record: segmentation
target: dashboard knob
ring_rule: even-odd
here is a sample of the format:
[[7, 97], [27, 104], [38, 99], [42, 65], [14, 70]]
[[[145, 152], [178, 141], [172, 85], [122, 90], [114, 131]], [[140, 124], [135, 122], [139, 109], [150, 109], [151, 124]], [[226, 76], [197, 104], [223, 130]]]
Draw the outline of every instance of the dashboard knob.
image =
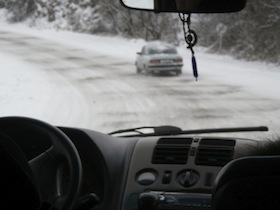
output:
[[159, 195], [155, 194], [156, 193], [147, 192], [145, 193], [141, 193], [139, 197], [139, 202], [138, 204], [139, 210], [156, 210], [159, 202], [159, 197], [160, 199]]
[[154, 172], [143, 172], [142, 174], [141, 172], [137, 178], [138, 183], [142, 185], [148, 185], [153, 184], [156, 180], [156, 176]]
[[191, 170], [186, 170], [188, 171], [181, 172], [178, 177], [177, 180], [182, 186], [186, 187], [190, 187], [194, 185], [198, 182], [199, 178], [199, 176], [195, 171]]

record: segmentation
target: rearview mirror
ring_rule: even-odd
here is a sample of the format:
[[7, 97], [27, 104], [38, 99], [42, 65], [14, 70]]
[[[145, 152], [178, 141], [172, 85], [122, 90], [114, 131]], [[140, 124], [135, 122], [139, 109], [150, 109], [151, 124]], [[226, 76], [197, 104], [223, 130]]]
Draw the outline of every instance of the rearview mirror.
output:
[[142, 10], [153, 11], [157, 13], [162, 12], [170, 12], [193, 13], [219, 13], [236, 12], [242, 10], [246, 4], [246, 0], [121, 0], [121, 3], [126, 7], [133, 9]]

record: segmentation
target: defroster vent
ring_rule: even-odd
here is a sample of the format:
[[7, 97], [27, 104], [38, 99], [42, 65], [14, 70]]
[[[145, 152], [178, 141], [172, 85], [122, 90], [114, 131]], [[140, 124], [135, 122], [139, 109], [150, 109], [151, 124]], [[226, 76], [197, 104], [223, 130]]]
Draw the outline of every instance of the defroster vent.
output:
[[223, 166], [233, 159], [235, 140], [215, 139], [201, 139], [197, 152], [196, 160], [195, 161], [196, 165], [215, 166]]
[[192, 143], [192, 138], [161, 138], [157, 143], [156, 147], [155, 145], [153, 156], [152, 159], [152, 163], [155, 164], [186, 164], [187, 162], [188, 157], [191, 143]]

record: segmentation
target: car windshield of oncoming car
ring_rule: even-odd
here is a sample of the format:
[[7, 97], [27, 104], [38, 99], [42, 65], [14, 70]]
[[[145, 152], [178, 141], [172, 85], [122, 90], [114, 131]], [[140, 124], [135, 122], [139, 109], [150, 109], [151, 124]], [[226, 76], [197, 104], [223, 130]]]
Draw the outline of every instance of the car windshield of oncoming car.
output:
[[[249, 1], [245, 9], [241, 12], [230, 14], [192, 14], [191, 19], [191, 29], [197, 32], [198, 42], [194, 49], [199, 74], [198, 81], [194, 80], [192, 66], [192, 55], [185, 42], [182, 24], [177, 14], [165, 13], [156, 14], [152, 12], [133, 11], [123, 7], [119, 1], [98, 0], [94, 1], [83, 0], [79, 1], [66, 0], [60, 1], [55, 0], [41, 1], [30, 1], [14, 0], [4, 1], [4, 8], [0, 8], [0, 60], [1, 66], [0, 89], [0, 116], [26, 116], [36, 118], [60, 126], [83, 127], [106, 133], [116, 130], [144, 126], [174, 125], [186, 130], [193, 129], [231, 127], [242, 127], [266, 125], [270, 128], [270, 133], [243, 133], [229, 134], [233, 136], [261, 138], [278, 134], [280, 125], [280, 117], [279, 24], [280, 16], [278, 0], [267, 0], [265, 4], [262, 0]], [[149, 60], [151, 56], [141, 56], [148, 52], [145, 47], [151, 42], [169, 43], [149, 48], [149, 53], [172, 53], [172, 55], [161, 55], [152, 59], [167, 59], [161, 64], [167, 71], [173, 60], [183, 60], [182, 73], [161, 74], [160, 68], [158, 74], [149, 74], [144, 70], [137, 73], [136, 58]], [[155, 64], [150, 70], [161, 67]], [[173, 55], [178, 51], [179, 56]]]
[[157, 48], [153, 47], [155, 48], [149, 48], [148, 50], [148, 54], [177, 54], [177, 50], [175, 48], [171, 47], [165, 47]]

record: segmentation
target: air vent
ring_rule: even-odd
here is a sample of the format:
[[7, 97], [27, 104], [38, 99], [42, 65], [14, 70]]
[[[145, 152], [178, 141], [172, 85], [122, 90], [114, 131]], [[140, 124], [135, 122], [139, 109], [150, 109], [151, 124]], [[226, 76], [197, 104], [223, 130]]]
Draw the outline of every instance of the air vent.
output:
[[215, 166], [223, 166], [233, 159], [235, 140], [214, 139], [202, 139], [198, 148], [197, 153], [196, 159], [195, 161], [196, 165]]
[[155, 164], [186, 164], [187, 162], [189, 152], [190, 148], [190, 144], [192, 143], [192, 139], [190, 138], [160, 138], [158, 142], [154, 149], [154, 151], [152, 159], [152, 163]]

